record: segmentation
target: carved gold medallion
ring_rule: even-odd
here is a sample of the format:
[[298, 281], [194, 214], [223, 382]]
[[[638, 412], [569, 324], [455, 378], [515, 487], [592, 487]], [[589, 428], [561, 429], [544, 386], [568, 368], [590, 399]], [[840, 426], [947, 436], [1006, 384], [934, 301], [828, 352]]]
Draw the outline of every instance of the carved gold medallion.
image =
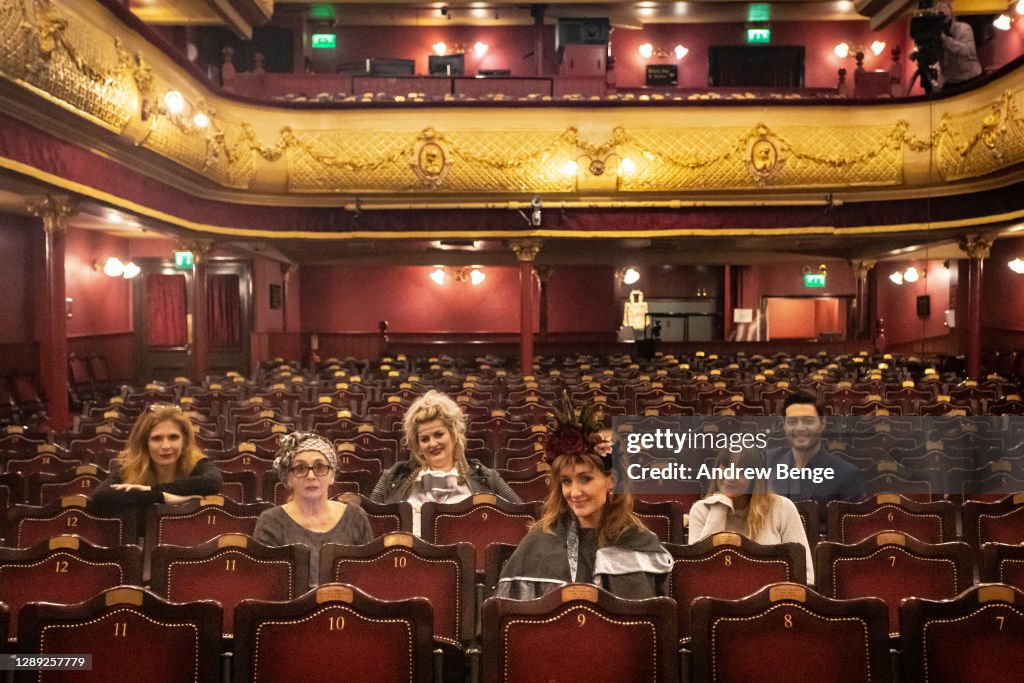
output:
[[450, 158], [445, 141], [432, 129], [428, 128], [418, 136], [414, 148], [414, 158], [413, 169], [421, 183], [434, 187], [440, 186], [451, 164]]

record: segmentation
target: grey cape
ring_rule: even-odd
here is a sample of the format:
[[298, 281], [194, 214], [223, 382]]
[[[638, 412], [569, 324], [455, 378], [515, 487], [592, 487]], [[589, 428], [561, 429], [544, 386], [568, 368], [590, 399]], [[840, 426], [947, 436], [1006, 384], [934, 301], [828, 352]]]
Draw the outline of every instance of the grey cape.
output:
[[621, 598], [630, 599], [644, 599], [663, 594], [664, 582], [674, 562], [655, 534], [643, 527], [634, 527], [626, 531], [613, 546], [596, 548], [596, 534], [580, 534], [574, 514], [568, 513], [560, 518], [549, 533], [535, 526], [521, 542], [503, 569], [495, 596], [520, 600], [534, 599], [571, 582], [592, 583]]

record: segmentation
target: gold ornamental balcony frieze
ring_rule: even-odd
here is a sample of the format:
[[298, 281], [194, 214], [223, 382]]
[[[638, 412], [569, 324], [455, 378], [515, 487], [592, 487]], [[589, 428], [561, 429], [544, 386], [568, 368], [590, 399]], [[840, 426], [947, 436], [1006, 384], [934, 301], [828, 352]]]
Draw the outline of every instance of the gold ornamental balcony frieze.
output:
[[533, 193], [602, 205], [629, 200], [716, 197], [753, 202], [825, 192], [870, 199], [924, 196], [953, 184], [974, 190], [1005, 185], [1024, 159], [1024, 71], [1020, 70], [959, 97], [871, 104], [759, 102], [759, 106], [733, 106], [712, 101], [672, 107], [637, 106], [485, 107], [439, 105], [408, 108], [288, 108], [240, 101], [211, 88], [99, 4], [59, 0], [0, 0], [0, 104], [10, 114], [57, 136], [88, 147], [103, 140], [103, 151], [129, 167], [202, 197], [317, 205], [352, 197], [395, 199], [423, 197], [487, 201]]

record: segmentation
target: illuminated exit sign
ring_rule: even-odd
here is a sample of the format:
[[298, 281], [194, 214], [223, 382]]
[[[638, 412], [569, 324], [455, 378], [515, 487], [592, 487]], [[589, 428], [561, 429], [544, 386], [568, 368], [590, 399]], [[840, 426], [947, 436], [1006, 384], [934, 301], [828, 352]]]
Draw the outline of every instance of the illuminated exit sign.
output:
[[192, 251], [174, 251], [174, 265], [175, 269], [183, 270], [192, 269], [194, 266], [194, 257]]
[[804, 287], [815, 287], [822, 288], [826, 286], [826, 275], [819, 273], [810, 273], [804, 275]]
[[766, 44], [770, 43], [771, 37], [771, 30], [767, 28], [749, 28], [747, 31], [747, 42], [751, 44]]
[[315, 49], [332, 49], [336, 48], [336, 34], [330, 33], [313, 33], [311, 40], [311, 47]]

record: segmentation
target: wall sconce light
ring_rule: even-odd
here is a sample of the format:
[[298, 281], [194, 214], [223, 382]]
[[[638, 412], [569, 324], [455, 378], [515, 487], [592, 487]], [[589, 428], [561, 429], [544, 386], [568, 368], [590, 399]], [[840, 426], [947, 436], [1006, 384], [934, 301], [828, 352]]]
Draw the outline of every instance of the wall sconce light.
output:
[[681, 44], [677, 44], [670, 50], [663, 47], [657, 47], [650, 43], [644, 43], [639, 46], [638, 50], [641, 56], [645, 59], [649, 59], [653, 57], [664, 58], [674, 55], [677, 60], [681, 60], [687, 55], [689, 50]]
[[[470, 267], [451, 268], [451, 277], [454, 281], [463, 283], [468, 282], [474, 286], [480, 285], [486, 279], [486, 275], [479, 266], [470, 266]], [[443, 285], [449, 275], [443, 266], [438, 266], [427, 276], [438, 285]]]
[[[450, 55], [465, 54], [470, 50], [470, 46], [462, 42], [458, 42], [449, 44], [442, 40], [433, 44], [432, 48], [436, 55], [441, 56]], [[489, 45], [480, 41], [478, 41], [472, 45], [472, 51], [477, 58], [481, 58], [486, 54], [489, 49]]]
[[1009, 8], [1006, 13], [1000, 14], [993, 22], [994, 27], [1003, 31], [1009, 31], [1014, 23], [1024, 14], [1024, 0], [1018, 0], [1014, 7], [1014, 12], [1015, 16], [1010, 17]]
[[589, 162], [586, 167], [589, 173], [594, 176], [603, 176], [608, 169], [614, 157], [618, 159], [618, 165], [613, 168], [613, 172], [620, 176], [632, 174], [636, 169], [636, 164], [630, 157], [622, 157], [616, 153], [612, 153], [603, 158], [594, 158], [588, 155], [581, 155], [575, 160], [568, 160], [565, 165], [564, 171], [567, 176], [576, 176], [579, 171], [579, 160], [585, 159]]
[[170, 90], [155, 104], [145, 97], [141, 102], [140, 115], [141, 120], [146, 121], [155, 116], [163, 116], [185, 133], [191, 133], [207, 128], [211, 122], [211, 114], [204, 100], [200, 99], [193, 106], [179, 91]]
[[98, 261], [94, 262], [93, 266], [94, 270], [102, 272], [109, 277], [129, 279], [133, 278], [140, 274], [141, 268], [130, 261], [126, 263], [117, 258], [112, 256], [102, 263]]
[[627, 285], [632, 285], [638, 282], [640, 278], [639, 272], [634, 268], [630, 267], [625, 270], [622, 277], [623, 283]]
[[487, 53], [489, 49], [489, 45], [481, 41], [477, 41], [473, 46], [473, 50], [477, 58], [481, 58]]
[[432, 47], [435, 53], [439, 56], [443, 56], [447, 53], [448, 45], [443, 41], [437, 41]]
[[862, 64], [864, 55], [869, 51], [876, 57], [881, 55], [884, 51], [886, 47], [886, 42], [879, 40], [875, 40], [867, 49], [863, 46], [855, 46], [847, 42], [838, 43], [834, 48], [834, 54], [841, 59], [845, 59], [853, 55], [855, 57], [859, 54], [858, 65]]
[[1024, 274], [1024, 261], [1021, 257], [1017, 257], [1008, 263], [1009, 268], [1016, 274]]
[[905, 283], [916, 283], [920, 278], [920, 273], [915, 267], [911, 266], [904, 271], [896, 271], [889, 275], [890, 281], [897, 285], [902, 285]]

